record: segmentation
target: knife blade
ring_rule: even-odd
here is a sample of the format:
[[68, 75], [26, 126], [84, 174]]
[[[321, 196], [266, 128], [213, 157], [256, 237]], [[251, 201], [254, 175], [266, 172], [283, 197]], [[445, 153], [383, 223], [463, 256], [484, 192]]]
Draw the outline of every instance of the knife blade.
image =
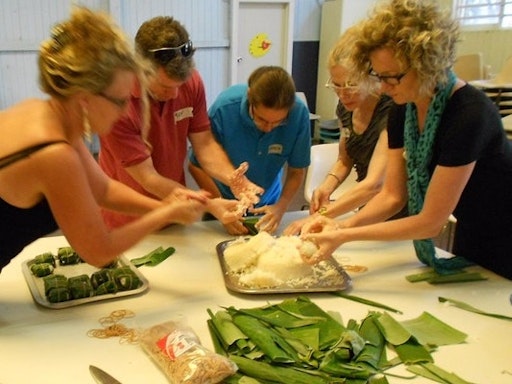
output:
[[112, 376], [101, 369], [93, 365], [90, 365], [89, 368], [90, 373], [98, 384], [121, 384], [121, 382], [116, 379]]

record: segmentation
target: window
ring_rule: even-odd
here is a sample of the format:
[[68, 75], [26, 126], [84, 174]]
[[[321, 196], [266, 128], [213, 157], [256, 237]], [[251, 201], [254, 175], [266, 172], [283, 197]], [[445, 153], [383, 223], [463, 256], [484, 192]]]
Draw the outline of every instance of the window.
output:
[[455, 11], [456, 17], [460, 22], [462, 26], [476, 26], [496, 28], [512, 28], [512, 0], [455, 0]]

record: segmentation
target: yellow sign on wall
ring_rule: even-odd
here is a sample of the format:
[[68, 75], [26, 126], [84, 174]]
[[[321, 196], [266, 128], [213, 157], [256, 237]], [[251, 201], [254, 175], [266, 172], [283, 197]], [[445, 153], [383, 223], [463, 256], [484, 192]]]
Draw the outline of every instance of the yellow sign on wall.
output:
[[268, 38], [268, 35], [265, 33], [259, 33], [249, 42], [249, 50], [250, 54], [254, 57], [261, 57], [268, 53], [271, 47], [271, 42]]

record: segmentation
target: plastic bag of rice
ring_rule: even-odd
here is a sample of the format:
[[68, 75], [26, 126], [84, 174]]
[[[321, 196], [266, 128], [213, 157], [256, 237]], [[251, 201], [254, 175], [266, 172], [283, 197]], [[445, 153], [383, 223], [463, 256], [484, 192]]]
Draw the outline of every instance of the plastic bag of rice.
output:
[[215, 353], [203, 347], [194, 331], [189, 327], [177, 322], [169, 321], [154, 326], [143, 331], [140, 339], [142, 348], [148, 354], [164, 373], [170, 382], [174, 384], [216, 384], [237, 372], [237, 366], [226, 357]]

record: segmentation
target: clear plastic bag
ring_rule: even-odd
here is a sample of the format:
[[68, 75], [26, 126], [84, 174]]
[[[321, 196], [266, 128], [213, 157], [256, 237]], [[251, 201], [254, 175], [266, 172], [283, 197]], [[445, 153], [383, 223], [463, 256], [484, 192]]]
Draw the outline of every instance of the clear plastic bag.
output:
[[202, 346], [195, 332], [189, 327], [179, 322], [169, 321], [154, 326], [143, 331], [140, 340], [140, 344], [144, 350], [162, 370], [171, 383], [176, 384], [215, 384], [234, 374], [237, 370], [237, 366], [226, 357], [211, 351]]

